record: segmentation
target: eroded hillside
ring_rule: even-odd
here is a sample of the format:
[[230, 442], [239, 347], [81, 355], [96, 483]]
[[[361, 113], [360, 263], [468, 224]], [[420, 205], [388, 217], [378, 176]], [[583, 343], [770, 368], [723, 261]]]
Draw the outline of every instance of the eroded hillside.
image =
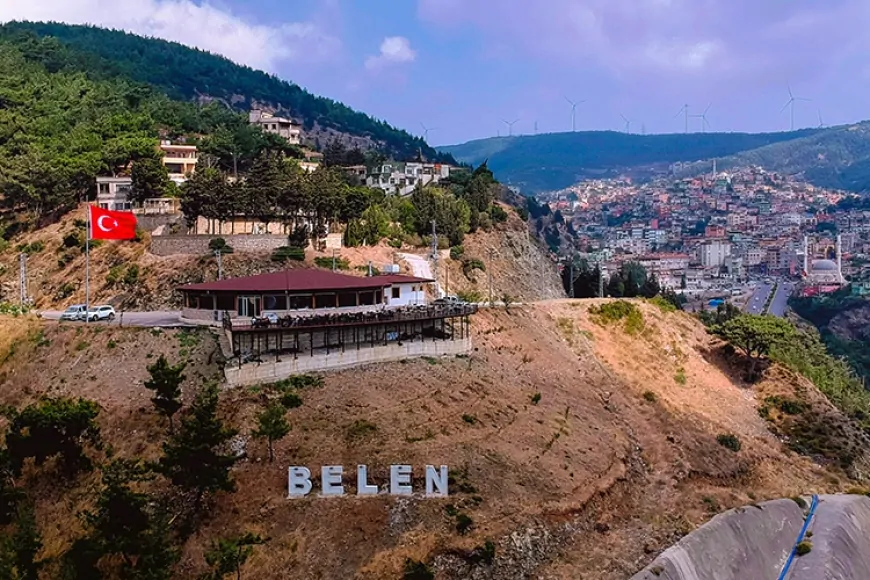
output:
[[[232, 470], [239, 490], [218, 496], [197, 532], [186, 540], [175, 577], [194, 578], [205, 570], [204, 552], [212, 539], [250, 530], [271, 538], [267, 547], [257, 548], [243, 572], [249, 578], [400, 578], [407, 559], [430, 565], [438, 578], [574, 578], [624, 580], [677, 539], [724, 508], [798, 493], [836, 491], [850, 484], [836, 465], [823, 467], [786, 449], [758, 413], [759, 395], [732, 378], [709, 336], [692, 317], [639, 302], [640, 326], [594, 321], [589, 311], [598, 301], [563, 301], [481, 311], [473, 320], [475, 351], [467, 358], [411, 360], [326, 374], [322, 385], [301, 390], [302, 405], [287, 412], [292, 431], [275, 445], [276, 461], [270, 464], [265, 443], [251, 438], [255, 415], [272, 392], [263, 386], [222, 392], [222, 415], [241, 432], [247, 456]], [[13, 353], [0, 366], [0, 403], [19, 407], [45, 394], [89, 397], [100, 403], [102, 436], [117, 456], [155, 459], [166, 436], [166, 424], [151, 408], [144, 367], [161, 354], [190, 363], [184, 398], [188, 403], [199, 386], [219, 373], [220, 352], [211, 333], [75, 326], [21, 319], [17, 324], [45, 326], [24, 332]], [[416, 488], [420, 488], [423, 464], [447, 464], [451, 472], [451, 498], [356, 497], [352, 480], [345, 498], [287, 500], [287, 465], [342, 465], [351, 473], [357, 463], [369, 465], [370, 479], [383, 485], [394, 462], [414, 465]], [[46, 467], [28, 473], [27, 485], [37, 497], [37, 519], [46, 545], [40, 556], [55, 561], [82, 530], [76, 513], [92, 503], [98, 477], [86, 475], [60, 489]], [[723, 434], [733, 435], [742, 445], [736, 453], [716, 441]]]

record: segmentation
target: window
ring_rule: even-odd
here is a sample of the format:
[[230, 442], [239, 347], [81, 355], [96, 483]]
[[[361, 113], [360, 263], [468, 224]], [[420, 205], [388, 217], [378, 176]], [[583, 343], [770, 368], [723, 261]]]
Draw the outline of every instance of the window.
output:
[[104, 194], [108, 194], [109, 192], [109, 184], [105, 183], [100, 183], [99, 186], [99, 193]]
[[398, 287], [392, 287], [391, 290], [391, 297], [395, 299], [401, 298], [400, 297], [401, 289]]

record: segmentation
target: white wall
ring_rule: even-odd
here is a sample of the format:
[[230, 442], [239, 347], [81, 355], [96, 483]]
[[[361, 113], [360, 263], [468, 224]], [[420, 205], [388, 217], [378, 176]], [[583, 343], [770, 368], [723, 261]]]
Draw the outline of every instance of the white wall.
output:
[[[394, 284], [389, 288], [385, 290], [386, 302], [391, 307], [423, 304], [427, 304], [424, 287], [424, 283], [405, 283], [401, 284]], [[399, 289], [399, 298], [393, 298], [393, 289]]]

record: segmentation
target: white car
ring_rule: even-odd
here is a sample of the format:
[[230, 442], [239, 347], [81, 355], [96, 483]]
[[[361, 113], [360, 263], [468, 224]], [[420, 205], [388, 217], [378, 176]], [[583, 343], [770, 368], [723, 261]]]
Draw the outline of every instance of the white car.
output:
[[65, 321], [69, 321], [84, 320], [85, 317], [86, 307], [84, 304], [79, 304], [77, 305], [73, 305], [67, 308], [61, 315], [60, 320]]
[[115, 311], [113, 307], [109, 305], [101, 305], [91, 309], [88, 313], [88, 320], [92, 321], [101, 320], [106, 320], [110, 321], [115, 319]]

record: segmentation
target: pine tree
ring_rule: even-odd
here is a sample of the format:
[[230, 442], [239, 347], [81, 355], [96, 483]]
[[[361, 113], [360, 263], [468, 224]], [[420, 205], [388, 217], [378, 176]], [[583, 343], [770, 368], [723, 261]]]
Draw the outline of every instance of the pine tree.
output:
[[141, 202], [147, 199], [163, 197], [171, 187], [168, 170], [156, 156], [148, 156], [134, 162], [131, 174], [132, 183], [131, 198], [136, 201]]
[[257, 438], [264, 438], [268, 440], [269, 458], [270, 462], [274, 461], [273, 442], [279, 440], [286, 436], [290, 430], [290, 426], [285, 417], [286, 410], [283, 405], [277, 402], [272, 402], [265, 407], [257, 416], [258, 428], [253, 432], [253, 436]]
[[206, 555], [206, 561], [212, 568], [211, 572], [202, 576], [202, 580], [222, 580], [229, 574], [235, 574], [237, 579], [241, 580], [241, 567], [245, 564], [252, 553], [254, 545], [263, 545], [268, 539], [252, 533], [248, 532], [238, 537], [214, 541], [211, 548]]
[[42, 541], [36, 524], [33, 506], [28, 502], [22, 502], [19, 507], [18, 515], [16, 519], [16, 528], [11, 540], [11, 546], [14, 564], [17, 571], [17, 579], [22, 580], [38, 580], [38, 574], [42, 564], [35, 559], [42, 546]]
[[232, 491], [236, 488], [229, 472], [236, 460], [236, 456], [222, 452], [228, 441], [236, 435], [237, 431], [226, 426], [217, 416], [218, 399], [218, 390], [216, 384], [208, 384], [197, 396], [190, 408], [182, 419], [180, 429], [170, 436], [169, 440], [163, 444], [163, 455], [157, 465], [158, 471], [168, 477], [174, 485], [195, 492], [197, 508], [201, 505], [201, 501], [205, 493], [220, 491]]
[[176, 365], [170, 365], [165, 356], [161, 355], [155, 363], [146, 367], [151, 377], [143, 383], [146, 388], [155, 392], [151, 400], [156, 409], [169, 419], [170, 433], [174, 432], [173, 416], [181, 407], [181, 384], [186, 378], [183, 372], [187, 363], [180, 363]]

